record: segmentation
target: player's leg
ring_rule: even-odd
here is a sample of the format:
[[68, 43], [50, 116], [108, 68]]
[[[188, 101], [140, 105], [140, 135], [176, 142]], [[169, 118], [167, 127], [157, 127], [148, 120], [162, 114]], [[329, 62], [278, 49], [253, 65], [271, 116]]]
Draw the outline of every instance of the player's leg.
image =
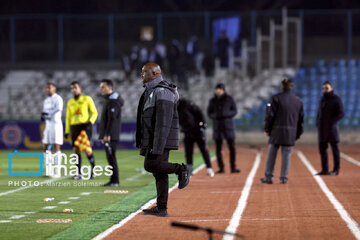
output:
[[[93, 172], [93, 170], [95, 166], [95, 159], [93, 153], [89, 154], [87, 154], [87, 157], [91, 165], [91, 178], [93, 178], [94, 177]], [[87, 126], [87, 123], [85, 126], [85, 130], [89, 140], [90, 141], [92, 137], [92, 128]]]
[[273, 176], [274, 168], [275, 163], [277, 154], [279, 147], [279, 145], [269, 144], [269, 146], [268, 155], [266, 161], [265, 178], [261, 179], [261, 182], [265, 183], [272, 184], [272, 180]]
[[225, 172], [224, 167], [224, 165], [222, 155], [222, 147], [223, 139], [217, 139], [215, 140], [216, 146], [216, 154], [219, 170], [218, 169], [217, 173], [223, 173]]
[[330, 142], [332, 150], [334, 163], [332, 175], [338, 175], [340, 168], [340, 152], [338, 144], [340, 143], [336, 142]]
[[328, 155], [327, 150], [328, 146], [328, 142], [319, 142], [319, 150], [321, 157], [321, 164], [322, 168], [321, 172], [318, 173], [320, 174], [328, 174]]
[[230, 153], [230, 159], [231, 171], [232, 173], [236, 173], [240, 172], [240, 170], [236, 168], [236, 154], [235, 139], [232, 138], [228, 138], [226, 139]]
[[51, 166], [52, 166], [51, 152], [49, 148], [50, 142], [51, 144], [50, 137], [50, 130], [49, 126], [46, 126], [43, 133], [43, 140], [42, 138], [43, 146], [44, 155], [45, 169], [45, 176], [49, 176], [53, 175]]
[[198, 145], [202, 155], [207, 168], [207, 175], [212, 177], [214, 176], [214, 172], [213, 172], [210, 158], [210, 154], [209, 154], [207, 142], [205, 130], [200, 132], [202, 133], [197, 137], [196, 141]]
[[60, 147], [63, 143], [63, 128], [62, 124], [55, 124], [53, 127], [52, 143], [53, 149], [54, 154], [55, 152], [54, 159], [54, 177], [60, 177], [61, 175], [61, 152]]
[[280, 181], [282, 184], [286, 184], [288, 179], [288, 174], [290, 167], [291, 158], [292, 150], [292, 146], [281, 146], [282, 156], [282, 163], [281, 170]]
[[192, 175], [193, 165], [193, 158], [194, 142], [194, 138], [188, 134], [185, 134], [184, 140], [185, 154], [187, 166], [190, 174]]
[[77, 173], [74, 177], [75, 180], [81, 179], [81, 163], [82, 161], [80, 149], [74, 145], [76, 140], [80, 133], [82, 129], [82, 126], [80, 125], [72, 125], [71, 128], [71, 137], [72, 141], [73, 151], [78, 157], [77, 169], [78, 169]]
[[119, 182], [118, 166], [117, 164], [116, 153], [117, 141], [112, 141], [109, 143], [105, 143], [105, 150], [107, 159], [110, 166], [112, 166], [113, 173], [110, 178], [110, 182], [104, 185], [105, 186], [111, 186], [113, 185], [118, 186]]

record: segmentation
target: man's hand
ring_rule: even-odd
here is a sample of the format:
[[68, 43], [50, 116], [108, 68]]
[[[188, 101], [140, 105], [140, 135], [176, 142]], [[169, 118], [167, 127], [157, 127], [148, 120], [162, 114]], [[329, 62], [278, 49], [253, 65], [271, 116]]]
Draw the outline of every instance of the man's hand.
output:
[[69, 133], [65, 133], [64, 136], [65, 139], [68, 139], [69, 135]]
[[265, 132], [263, 133], [267, 136], [270, 136], [270, 132]]
[[41, 121], [44, 122], [47, 118], [48, 113], [44, 112], [42, 112], [41, 115]]
[[104, 138], [100, 141], [103, 143], [110, 142], [111, 141], [111, 137], [109, 136], [104, 136]]

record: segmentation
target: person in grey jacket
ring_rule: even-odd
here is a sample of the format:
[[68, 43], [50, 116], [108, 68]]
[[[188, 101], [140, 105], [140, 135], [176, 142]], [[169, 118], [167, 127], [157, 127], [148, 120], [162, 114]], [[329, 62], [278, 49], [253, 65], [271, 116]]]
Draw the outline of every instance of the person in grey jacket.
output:
[[280, 181], [281, 184], [286, 184], [288, 180], [288, 175], [292, 150], [296, 140], [299, 139], [303, 131], [304, 113], [302, 100], [294, 95], [292, 91], [293, 84], [291, 80], [286, 79], [281, 82], [282, 88], [282, 92], [271, 97], [270, 101], [267, 105], [265, 123], [265, 133], [269, 138], [269, 150], [266, 162], [265, 178], [260, 179], [262, 183], [272, 184], [273, 173], [278, 149], [281, 147], [282, 153], [282, 163]]
[[168, 174], [178, 174], [179, 184], [178, 188], [181, 189], [188, 185], [190, 178], [187, 167], [183, 164], [172, 163], [168, 163], [169, 151], [178, 149], [178, 145], [179, 139], [178, 135], [179, 129], [179, 122], [177, 108], [177, 104], [179, 97], [176, 86], [167, 82], [162, 78], [160, 66], [155, 63], [148, 63], [143, 66], [141, 75], [145, 90], [140, 99], [137, 114], [136, 145], [140, 150], [140, 155], [145, 156], [144, 167], [146, 171], [153, 173], [156, 181], [157, 197], [157, 206], [150, 209], [143, 209], [144, 215], [153, 215], [161, 217], [168, 217], [167, 211], [168, 191], [169, 186], [168, 179]]

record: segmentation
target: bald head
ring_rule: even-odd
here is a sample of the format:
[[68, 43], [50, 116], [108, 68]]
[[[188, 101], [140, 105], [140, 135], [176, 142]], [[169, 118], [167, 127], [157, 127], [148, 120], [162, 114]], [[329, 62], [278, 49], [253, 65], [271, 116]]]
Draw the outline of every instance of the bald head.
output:
[[148, 82], [156, 78], [161, 75], [161, 69], [159, 65], [155, 63], [148, 63], [144, 65], [142, 69], [141, 75], [143, 82], [144, 83]]

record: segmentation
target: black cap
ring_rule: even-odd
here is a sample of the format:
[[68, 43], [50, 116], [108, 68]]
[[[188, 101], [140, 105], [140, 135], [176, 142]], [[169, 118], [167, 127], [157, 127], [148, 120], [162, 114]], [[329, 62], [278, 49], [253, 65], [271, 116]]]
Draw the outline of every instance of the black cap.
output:
[[225, 85], [223, 83], [219, 83], [217, 84], [215, 89], [221, 89], [225, 90]]

